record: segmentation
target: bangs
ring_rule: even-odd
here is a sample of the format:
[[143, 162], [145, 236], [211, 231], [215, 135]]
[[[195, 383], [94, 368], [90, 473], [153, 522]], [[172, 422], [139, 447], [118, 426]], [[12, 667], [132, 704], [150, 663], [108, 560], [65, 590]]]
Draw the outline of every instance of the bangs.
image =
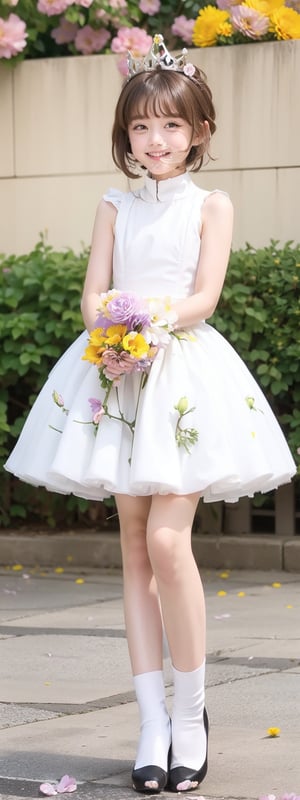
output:
[[122, 121], [125, 129], [127, 130], [130, 123], [135, 119], [165, 116], [166, 117], [173, 117], [182, 118], [192, 126], [194, 126], [194, 121], [191, 102], [187, 102], [186, 91], [186, 86], [175, 80], [175, 86], [170, 86], [170, 75], [167, 81], [164, 72], [159, 72], [148, 76], [148, 80], [140, 83], [138, 81], [128, 96], [123, 108], [123, 117]]

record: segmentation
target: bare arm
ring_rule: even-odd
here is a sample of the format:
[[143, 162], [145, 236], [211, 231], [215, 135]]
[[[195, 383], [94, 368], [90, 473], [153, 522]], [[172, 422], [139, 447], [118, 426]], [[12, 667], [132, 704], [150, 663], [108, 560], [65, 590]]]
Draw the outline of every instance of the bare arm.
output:
[[114, 226], [116, 215], [116, 210], [111, 203], [101, 200], [97, 210], [93, 231], [91, 251], [84, 284], [81, 305], [81, 311], [86, 328], [90, 331], [94, 328], [97, 315], [97, 309], [99, 305], [99, 293], [108, 291], [111, 283], [112, 271], [112, 259], [114, 239]]
[[216, 192], [209, 195], [204, 203], [202, 217], [201, 248], [199, 261], [195, 284], [195, 290], [193, 295], [174, 304], [174, 309], [178, 315], [177, 328], [192, 326], [200, 321], [210, 317], [213, 313], [217, 305], [222, 289], [227, 269], [232, 238], [233, 216], [233, 208], [229, 197], [224, 194]]

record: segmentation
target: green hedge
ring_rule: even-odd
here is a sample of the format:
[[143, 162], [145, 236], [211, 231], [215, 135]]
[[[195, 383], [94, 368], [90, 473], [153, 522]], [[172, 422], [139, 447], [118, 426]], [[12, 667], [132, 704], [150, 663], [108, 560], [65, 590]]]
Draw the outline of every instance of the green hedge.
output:
[[[86, 250], [77, 255], [71, 250], [56, 252], [41, 239], [32, 253], [16, 257], [0, 256], [0, 332], [1, 341], [0, 362], [1, 387], [0, 396], [0, 456], [2, 465], [21, 429], [28, 410], [54, 362], [81, 331], [80, 297], [88, 255]], [[274, 241], [270, 246], [257, 250], [250, 246], [232, 253], [227, 278], [218, 310], [210, 321], [233, 345], [257, 377], [283, 427], [295, 459], [300, 442], [299, 316], [300, 246], [289, 242], [282, 248]], [[100, 520], [108, 525], [113, 501], [106, 504], [92, 503], [72, 497], [65, 498], [21, 483], [2, 471], [2, 503], [0, 511], [0, 526], [14, 526], [27, 523], [52, 526], [93, 525]]]

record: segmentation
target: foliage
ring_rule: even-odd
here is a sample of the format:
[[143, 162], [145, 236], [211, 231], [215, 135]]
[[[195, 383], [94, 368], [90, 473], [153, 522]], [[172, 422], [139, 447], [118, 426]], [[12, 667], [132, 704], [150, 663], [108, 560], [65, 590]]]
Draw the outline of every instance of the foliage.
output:
[[[81, 331], [80, 298], [88, 254], [86, 249], [77, 255], [71, 250], [56, 252], [41, 239], [32, 253], [20, 256], [0, 256], [0, 375], [1, 379], [0, 402], [0, 449], [1, 463], [5, 460], [21, 430], [27, 413], [55, 361]], [[295, 459], [300, 443], [299, 316], [300, 245], [287, 244], [282, 248], [273, 241], [268, 247], [256, 250], [250, 246], [232, 253], [227, 277], [218, 309], [210, 322], [231, 342], [259, 380], [286, 434]], [[112, 513], [113, 501], [105, 504], [92, 503], [73, 497], [67, 498], [25, 485], [3, 471], [2, 478], [2, 507], [0, 511], [0, 524], [5, 526], [26, 523], [52, 526], [93, 525], [101, 519], [101, 525], [105, 524]]]
[[294, 458], [299, 460], [300, 446], [300, 385], [299, 362], [300, 350], [299, 333], [300, 311], [300, 245], [295, 246], [289, 241], [282, 249], [276, 241], [272, 241], [269, 247], [255, 249], [248, 244], [245, 250], [240, 250], [232, 253], [222, 297], [214, 316], [210, 322], [231, 342], [258, 380], [287, 436]]
[[295, 39], [300, 38], [300, 27], [299, 0], [240, 0], [184, 0], [96, 0], [0, 0], [0, 58], [15, 62], [23, 59], [97, 53], [118, 53], [122, 56], [119, 62], [120, 70], [124, 74], [124, 56], [129, 48], [136, 57], [144, 56], [149, 50], [149, 37], [157, 33], [162, 33], [170, 49], [192, 44], [202, 47], [259, 41]]

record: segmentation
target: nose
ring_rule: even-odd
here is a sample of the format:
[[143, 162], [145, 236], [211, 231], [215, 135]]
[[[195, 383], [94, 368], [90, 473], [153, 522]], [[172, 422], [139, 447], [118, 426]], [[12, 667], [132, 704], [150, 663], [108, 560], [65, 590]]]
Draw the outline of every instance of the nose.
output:
[[164, 140], [163, 133], [158, 125], [153, 125], [151, 128], [149, 137], [149, 141], [152, 147], [154, 144], [155, 146], [163, 144]]

